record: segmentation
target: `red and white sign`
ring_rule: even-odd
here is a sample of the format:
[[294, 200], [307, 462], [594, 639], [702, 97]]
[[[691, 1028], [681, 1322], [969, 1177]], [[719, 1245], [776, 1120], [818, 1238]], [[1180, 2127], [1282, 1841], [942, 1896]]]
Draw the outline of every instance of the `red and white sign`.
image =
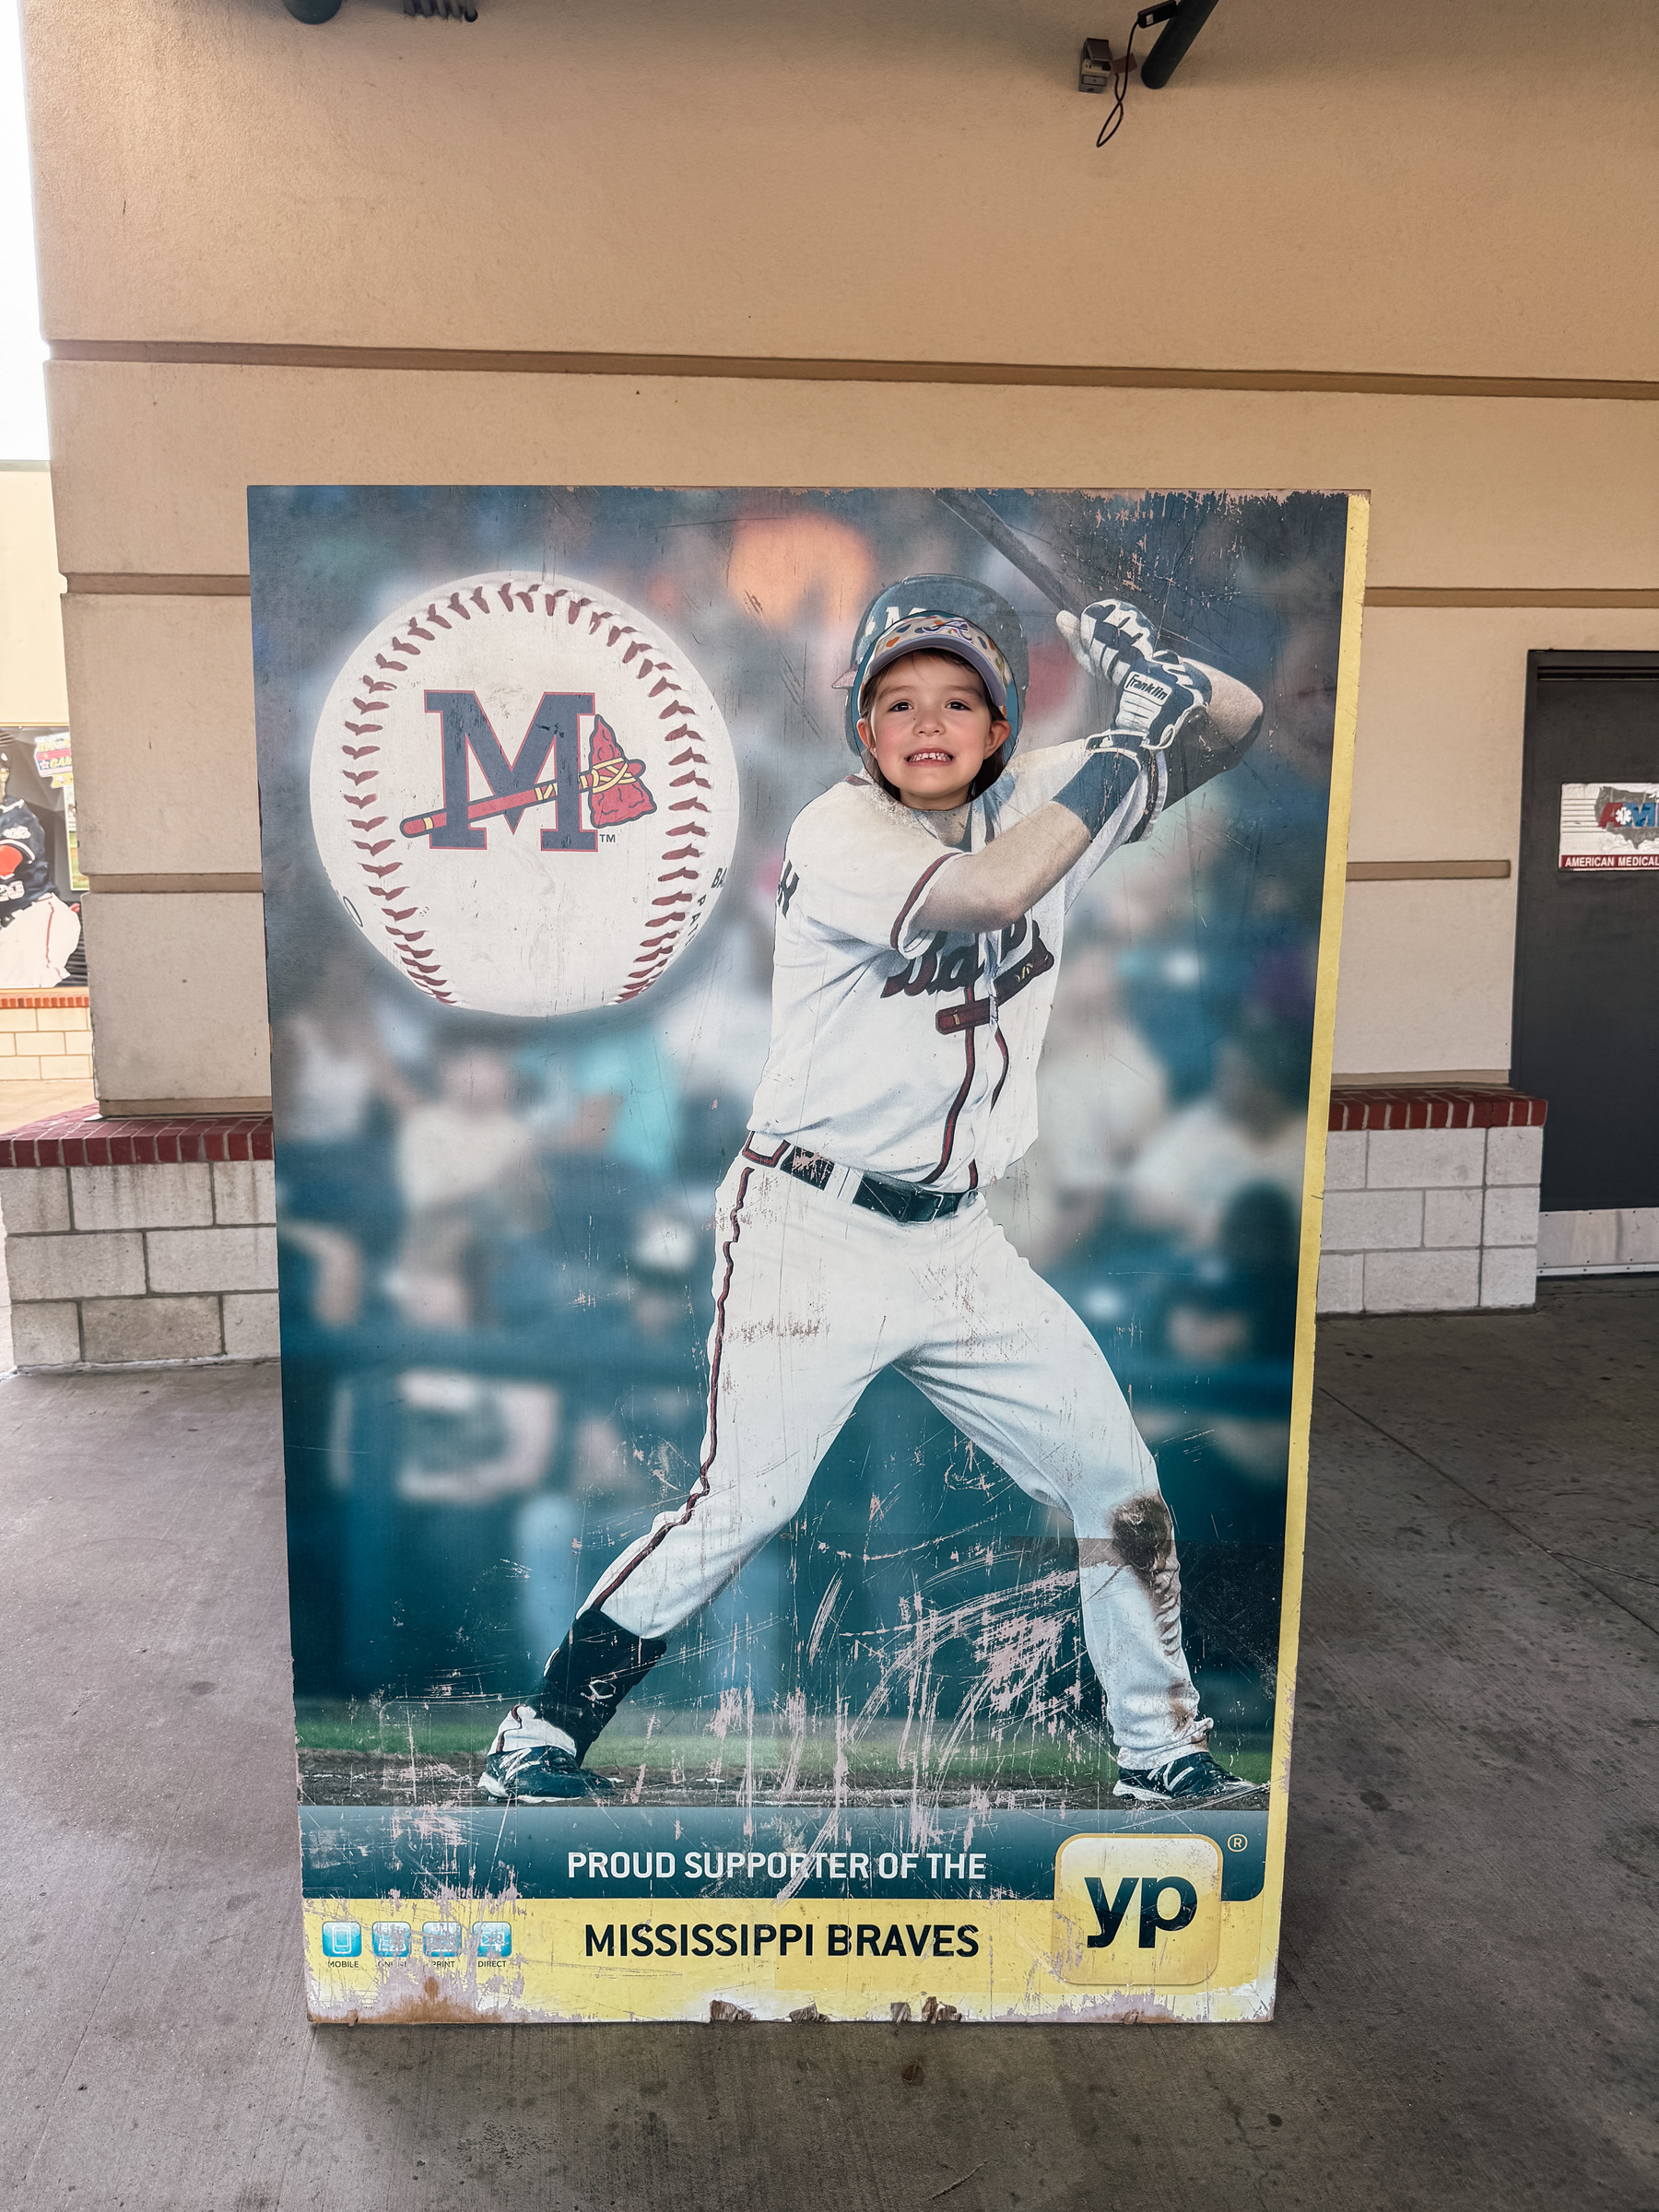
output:
[[1572, 783], [1562, 785], [1558, 868], [1565, 871], [1597, 872], [1659, 869], [1659, 784], [1650, 782]]

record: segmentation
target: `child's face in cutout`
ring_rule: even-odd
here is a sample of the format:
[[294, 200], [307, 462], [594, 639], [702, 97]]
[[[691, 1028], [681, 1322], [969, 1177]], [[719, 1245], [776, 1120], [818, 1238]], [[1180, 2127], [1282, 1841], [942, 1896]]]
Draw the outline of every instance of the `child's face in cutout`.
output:
[[947, 654], [919, 652], [891, 663], [877, 678], [859, 724], [860, 735], [881, 773], [906, 806], [925, 811], [949, 811], [964, 804], [983, 764], [1007, 739], [1008, 723], [993, 715], [979, 677], [966, 663]]

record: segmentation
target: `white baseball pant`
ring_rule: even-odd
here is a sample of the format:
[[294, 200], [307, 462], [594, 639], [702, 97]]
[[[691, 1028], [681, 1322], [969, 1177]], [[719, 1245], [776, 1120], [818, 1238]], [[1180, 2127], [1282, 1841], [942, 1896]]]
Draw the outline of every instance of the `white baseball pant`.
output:
[[51, 892], [17, 912], [9, 922], [0, 923], [0, 988], [23, 989], [50, 988], [61, 981], [82, 934], [79, 912]]
[[665, 1513], [606, 1571], [586, 1602], [635, 1636], [662, 1638], [692, 1616], [802, 1507], [812, 1475], [871, 1378], [889, 1365], [909, 1378], [974, 1445], [991, 1454], [1027, 1494], [1068, 1513], [1079, 1545], [1081, 1612], [1088, 1652], [1102, 1686], [1121, 1766], [1147, 1769], [1203, 1742], [1209, 1733], [1182, 1651], [1179, 1574], [1171, 1523], [1151, 1457], [1105, 1358], [1079, 1318], [1015, 1251], [979, 1198], [935, 1222], [900, 1224], [740, 1154], [718, 1192], [709, 1412], [700, 1475], [679, 1511]]

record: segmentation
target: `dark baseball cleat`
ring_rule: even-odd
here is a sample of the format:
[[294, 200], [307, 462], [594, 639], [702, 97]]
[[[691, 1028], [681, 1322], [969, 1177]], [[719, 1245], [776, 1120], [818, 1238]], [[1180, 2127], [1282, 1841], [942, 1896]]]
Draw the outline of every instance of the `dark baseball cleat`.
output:
[[610, 1794], [614, 1785], [605, 1777], [585, 1771], [577, 1759], [573, 1742], [565, 1732], [541, 1718], [528, 1704], [514, 1705], [498, 1729], [477, 1785], [483, 1794], [501, 1803], [533, 1804], [584, 1799]]
[[1211, 1803], [1240, 1805], [1246, 1799], [1258, 1800], [1263, 1807], [1268, 1800], [1265, 1787], [1241, 1780], [1218, 1764], [1206, 1750], [1190, 1750], [1152, 1770], [1120, 1770], [1112, 1794], [1146, 1805], [1191, 1806]]

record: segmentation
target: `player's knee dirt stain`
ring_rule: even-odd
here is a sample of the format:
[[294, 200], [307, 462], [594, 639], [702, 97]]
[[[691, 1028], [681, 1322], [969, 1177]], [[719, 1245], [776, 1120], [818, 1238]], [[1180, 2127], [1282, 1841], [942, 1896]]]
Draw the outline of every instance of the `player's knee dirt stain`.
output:
[[[1110, 1543], [1118, 1559], [1144, 1585], [1151, 1600], [1159, 1641], [1173, 1669], [1182, 1660], [1181, 1586], [1171, 1516], [1162, 1496], [1154, 1490], [1129, 1500], [1112, 1514]], [[1183, 1679], [1172, 1684], [1170, 1694], [1171, 1722], [1178, 1733], [1188, 1726], [1197, 1712], [1196, 1695]]]
[[1174, 1541], [1172, 1521], [1163, 1498], [1154, 1491], [1133, 1498], [1117, 1509], [1112, 1517], [1111, 1537], [1116, 1554], [1137, 1577], [1148, 1583], [1172, 1561]]

